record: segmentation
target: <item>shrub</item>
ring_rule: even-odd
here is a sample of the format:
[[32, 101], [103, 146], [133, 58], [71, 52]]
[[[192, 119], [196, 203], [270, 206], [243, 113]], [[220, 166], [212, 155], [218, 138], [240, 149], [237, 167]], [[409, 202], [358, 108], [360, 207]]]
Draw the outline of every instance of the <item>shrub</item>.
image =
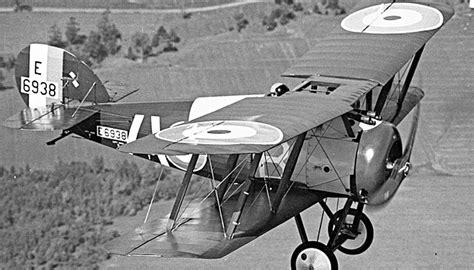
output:
[[77, 22], [75, 17], [70, 17], [70, 18], [66, 26], [65, 36], [70, 45], [74, 45], [79, 44], [83, 44], [87, 38], [87, 36], [85, 35], [80, 35], [79, 32], [80, 30], [79, 23]]
[[111, 12], [108, 8], [107, 10], [103, 12], [98, 24], [98, 33], [101, 37], [100, 42], [106, 47], [107, 53], [111, 55], [115, 55], [120, 49], [121, 34], [116, 27], [114, 23], [112, 23], [110, 17]]
[[15, 67], [16, 59], [14, 55], [12, 54], [3, 54], [5, 55], [0, 55], [0, 68], [5, 68], [8, 70], [12, 69]]
[[[97, 25], [97, 31], [91, 31], [85, 42], [79, 34], [77, 37], [76, 44], [81, 45], [81, 41], [83, 46], [74, 47], [75, 51], [79, 53], [80, 57], [84, 59], [87, 64], [91, 65], [101, 63], [107, 56], [117, 54], [121, 47], [121, 34], [109, 17], [111, 13], [108, 9], [102, 13], [102, 16]], [[70, 20], [72, 31], [75, 32], [78, 25], [73, 26]]]
[[293, 6], [293, 10], [296, 12], [304, 11], [304, 8], [302, 4], [300, 3], [294, 3]]
[[314, 13], [326, 15], [332, 15], [332, 16], [344, 14], [346, 13], [345, 9], [340, 6], [338, 0], [318, 0], [318, 1], [314, 7], [313, 10]]
[[65, 41], [63, 41], [61, 29], [56, 25], [58, 24], [55, 24], [51, 26], [48, 31], [48, 45], [49, 45], [61, 48], [65, 48], [67, 44]]
[[246, 28], [246, 27], [249, 23], [249, 21], [245, 18], [243, 13], [237, 13], [239, 14], [235, 14], [233, 17], [236, 22], [236, 27], [238, 32], [242, 32], [240, 31]]
[[290, 10], [289, 5], [285, 4], [283, 4], [278, 7], [272, 10], [269, 16], [264, 16], [262, 23], [266, 28], [269, 32], [275, 29], [278, 25], [278, 23], [281, 25], [286, 25], [291, 20], [295, 19], [296, 15]]
[[102, 41], [102, 39], [99, 33], [94, 31], [91, 31], [84, 45], [83, 50], [84, 53], [86, 58], [86, 63], [90, 65], [102, 62], [108, 55], [108, 51], [105, 45]]
[[91, 31], [89, 36], [79, 34], [80, 26], [75, 17], [70, 17], [65, 30], [66, 41], [63, 40], [61, 31], [56, 24], [50, 27], [49, 33], [48, 44], [51, 45], [66, 49], [75, 55], [81, 60], [90, 65], [97, 64], [103, 61], [107, 56], [116, 54], [120, 51], [121, 45], [121, 34], [120, 32], [110, 18], [111, 11], [107, 9], [102, 15], [97, 26], [97, 31]]
[[166, 30], [163, 26], [160, 26], [156, 32], [152, 39], [152, 47], [156, 47], [160, 45], [163, 41], [168, 39], [168, 34]]
[[0, 89], [4, 89], [5, 88], [4, 83], [3, 85], [5, 79], [4, 72], [4, 68], [1, 68], [0, 66]]
[[131, 43], [132, 43], [128, 49], [127, 58], [129, 58], [133, 60], [137, 60], [140, 59], [141, 61], [146, 60], [147, 57], [151, 54], [152, 50], [151, 45], [151, 41], [149, 35], [143, 32], [136, 32], [132, 35], [131, 39]]
[[169, 34], [168, 31], [163, 27], [165, 26], [160, 26], [156, 32], [152, 39], [151, 46], [156, 49], [154, 50], [158, 53], [164, 52], [177, 51], [178, 50], [176, 46], [175, 45], [181, 41], [180, 37], [178, 36], [174, 30], [170, 30]]

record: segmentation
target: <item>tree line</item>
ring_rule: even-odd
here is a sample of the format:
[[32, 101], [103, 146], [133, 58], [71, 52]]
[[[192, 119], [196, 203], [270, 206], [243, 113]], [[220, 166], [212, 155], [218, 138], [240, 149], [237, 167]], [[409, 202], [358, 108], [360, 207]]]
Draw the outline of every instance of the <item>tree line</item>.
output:
[[[122, 49], [122, 35], [120, 31], [113, 22], [111, 18], [111, 11], [108, 9], [102, 13], [98, 22], [96, 31], [92, 31], [87, 35], [80, 33], [80, 24], [75, 17], [71, 17], [67, 23], [65, 28], [64, 37], [60, 27], [56, 23], [49, 28], [48, 35], [48, 44], [54, 46], [65, 49], [69, 51], [91, 66], [101, 63], [106, 57], [118, 54]], [[155, 56], [163, 52], [178, 51], [176, 44], [180, 42], [180, 38], [173, 29], [168, 30], [163, 26], [159, 26], [151, 39], [147, 33], [138, 31], [133, 34], [131, 38], [131, 43], [125, 53], [125, 57], [135, 60], [143, 60], [150, 56]]]
[[[0, 167], [0, 204], [2, 208], [0, 215], [0, 266], [8, 269], [45, 267], [46, 268], [64, 267], [73, 268], [98, 268], [98, 263], [110, 257], [103, 248], [103, 244], [119, 235], [117, 231], [107, 229], [115, 217], [134, 215], [148, 204], [152, 198], [155, 185], [160, 177], [160, 169], [151, 164], [141, 170], [134, 162], [125, 161], [118, 163], [112, 168], [105, 168], [103, 158], [95, 158], [90, 164], [85, 162], [58, 162], [52, 170], [32, 170], [28, 166], [20, 169], [13, 167], [9, 169]], [[164, 169], [155, 201], [174, 198], [179, 188], [180, 180], [178, 173], [170, 169]], [[190, 191], [198, 190], [199, 181], [195, 181]]]

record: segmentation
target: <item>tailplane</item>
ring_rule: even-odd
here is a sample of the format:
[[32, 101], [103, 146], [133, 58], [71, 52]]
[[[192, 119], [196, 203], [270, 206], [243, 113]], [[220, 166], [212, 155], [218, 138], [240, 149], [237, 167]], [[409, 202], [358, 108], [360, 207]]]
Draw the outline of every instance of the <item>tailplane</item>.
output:
[[115, 102], [137, 90], [126, 91], [119, 89], [108, 90], [91, 68], [77, 57], [66, 50], [44, 44], [31, 44], [18, 53], [15, 70], [15, 78], [18, 90], [27, 107], [4, 122], [5, 127], [33, 130], [62, 130], [70, 128], [89, 118], [97, 112], [96, 105], [102, 103]]

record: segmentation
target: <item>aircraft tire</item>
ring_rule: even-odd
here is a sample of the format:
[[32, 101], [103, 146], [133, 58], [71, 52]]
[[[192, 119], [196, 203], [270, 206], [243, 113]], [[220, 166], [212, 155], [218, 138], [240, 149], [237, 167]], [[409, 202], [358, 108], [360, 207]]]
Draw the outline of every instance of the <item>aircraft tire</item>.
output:
[[[366, 251], [370, 246], [373, 240], [374, 235], [374, 231], [373, 226], [368, 217], [363, 213], [362, 213], [360, 217], [359, 229], [360, 235], [355, 238], [357, 239], [349, 239], [339, 246], [338, 250], [345, 254], [352, 255], [357, 255], [362, 253]], [[337, 220], [342, 217], [343, 210], [340, 210], [335, 213], [333, 217], [329, 222], [328, 226], [329, 234], [331, 234], [333, 230]], [[344, 245], [352, 242], [357, 240], [361, 235], [365, 235], [362, 243], [354, 247], [350, 245]], [[350, 209], [347, 215], [346, 219], [351, 218], [349, 222], [351, 222], [357, 213], [357, 209]], [[347, 224], [344, 226], [348, 226]]]
[[291, 260], [291, 270], [304, 269], [323, 269], [338, 270], [338, 264], [337, 259], [334, 253], [324, 244], [320, 242], [313, 241], [309, 241], [299, 245], [295, 250], [292, 255]]

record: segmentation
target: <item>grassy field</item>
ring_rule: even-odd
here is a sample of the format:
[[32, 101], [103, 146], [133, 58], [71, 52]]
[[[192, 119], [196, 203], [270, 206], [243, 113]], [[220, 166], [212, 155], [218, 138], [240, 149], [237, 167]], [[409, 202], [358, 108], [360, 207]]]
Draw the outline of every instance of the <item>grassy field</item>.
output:
[[[44, 0], [38, 1], [30, 0], [21, 1], [22, 4], [26, 4], [35, 7], [56, 7], [79, 8], [116, 8], [120, 9], [137, 8], [183, 8], [202, 7], [235, 2], [235, 0], [188, 0], [184, 1], [170, 0], [140, 0], [136, 1], [122, 0], [100, 0], [102, 1], [94, 0]], [[11, 7], [13, 0], [0, 0], [0, 7]]]

